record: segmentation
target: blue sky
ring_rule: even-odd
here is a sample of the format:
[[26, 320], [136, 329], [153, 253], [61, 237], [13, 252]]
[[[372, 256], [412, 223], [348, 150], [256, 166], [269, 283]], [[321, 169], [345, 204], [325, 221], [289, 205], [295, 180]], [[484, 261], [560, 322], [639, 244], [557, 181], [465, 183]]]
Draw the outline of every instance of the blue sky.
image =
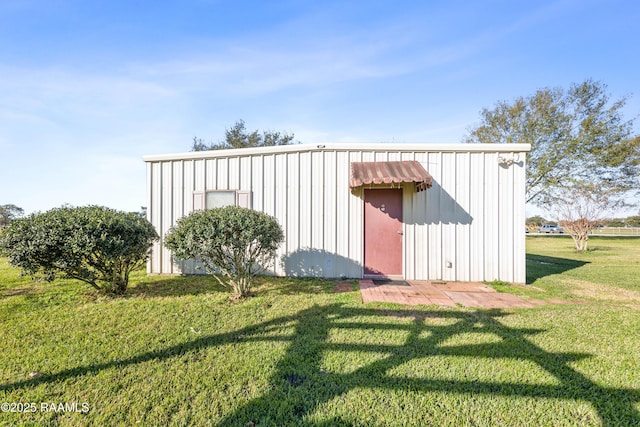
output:
[[640, 115], [640, 4], [634, 0], [488, 1], [218, 1], [212, 0], [150, 1], [0, 0], [0, 204], [13, 203], [29, 212], [48, 209], [67, 203], [74, 205], [99, 204], [131, 212], [146, 204], [146, 173], [142, 155], [189, 151], [193, 136], [219, 142], [225, 130], [242, 118], [248, 129], [289, 131], [302, 143], [363, 142], [458, 143], [478, 119], [480, 109], [547, 87], [566, 87], [589, 78], [605, 82], [614, 98], [631, 95], [625, 111], [627, 119]]

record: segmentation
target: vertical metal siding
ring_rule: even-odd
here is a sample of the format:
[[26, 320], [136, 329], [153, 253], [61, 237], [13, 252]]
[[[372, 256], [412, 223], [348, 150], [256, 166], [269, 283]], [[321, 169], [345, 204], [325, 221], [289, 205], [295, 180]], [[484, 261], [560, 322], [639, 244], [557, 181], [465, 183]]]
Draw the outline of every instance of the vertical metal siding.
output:
[[440, 200], [440, 182], [442, 182], [442, 153], [428, 153], [428, 158], [427, 169], [432, 176], [434, 183], [431, 189], [426, 190], [427, 196], [425, 209], [427, 213], [426, 217], [428, 246], [428, 251], [427, 255], [428, 261], [428, 279], [443, 279], [442, 264], [442, 228]]
[[152, 254], [150, 260], [152, 273], [163, 272], [162, 268], [161, 259], [164, 248], [162, 247], [164, 231], [161, 226], [161, 218], [162, 204], [160, 188], [161, 190], [161, 163], [153, 163], [148, 166], [151, 171], [150, 176], [152, 190], [151, 192], [148, 215], [152, 224], [155, 226], [160, 237], [159, 241], [155, 242], [152, 248]]
[[[287, 160], [287, 154], [277, 154], [274, 159], [274, 172], [275, 178], [274, 182], [275, 194], [275, 211], [274, 215], [283, 227], [288, 230], [288, 220], [291, 215], [287, 208], [288, 204], [290, 203], [289, 198], [288, 184], [289, 180], [289, 170]], [[288, 248], [286, 243], [281, 245], [277, 252], [277, 258], [280, 259], [287, 254]], [[275, 273], [280, 275], [284, 274], [281, 266], [279, 262], [275, 262]]]
[[[218, 190], [249, 191], [253, 208], [275, 216], [285, 229], [285, 242], [279, 250], [273, 273], [280, 275], [301, 275], [361, 277], [363, 256], [363, 188], [349, 189], [348, 184], [350, 162], [372, 161], [419, 160], [433, 177], [434, 185], [430, 190], [416, 192], [412, 184], [403, 184], [404, 247], [403, 268], [406, 279], [485, 280], [525, 281], [524, 210], [524, 160], [508, 166], [498, 164], [498, 155], [494, 152], [449, 152], [370, 150], [334, 150], [269, 153], [201, 159], [178, 159], [148, 163], [147, 176], [149, 219], [163, 236], [177, 219], [193, 212], [193, 191]], [[148, 273], [197, 273], [195, 263], [186, 262], [174, 267], [170, 253], [162, 247], [162, 240], [153, 246], [153, 252], [148, 264]]]
[[[152, 181], [153, 177], [152, 173], [153, 169], [153, 164], [147, 164], [146, 172], [147, 176], [146, 178], [147, 196], [147, 200], [146, 204], [147, 208], [146, 216], [148, 221], [149, 221], [153, 224], [152, 212], [153, 194], [153, 186]], [[153, 266], [153, 255], [159, 252], [159, 248], [157, 244], [152, 245], [152, 254], [149, 259], [146, 265], [146, 270], [147, 274], [151, 274], [154, 271]]]
[[513, 230], [515, 225], [513, 221], [514, 220], [513, 209], [513, 167], [504, 167], [498, 166], [499, 188], [498, 199], [499, 211], [498, 215], [499, 219], [498, 224], [498, 241], [499, 252], [498, 254], [499, 264], [498, 279], [513, 282]]
[[485, 186], [484, 229], [484, 270], [485, 268], [484, 280], [492, 281], [499, 278], [498, 266], [499, 258], [498, 244], [499, 228], [498, 230], [499, 220], [499, 206], [497, 198], [499, 197], [497, 156], [493, 153], [485, 155], [484, 167]]
[[351, 221], [351, 214], [349, 208], [349, 201], [351, 197], [350, 191], [348, 187], [350, 172], [349, 153], [341, 151], [336, 153], [335, 174], [336, 178], [335, 187], [335, 249], [336, 256], [335, 263], [335, 269], [338, 275], [349, 277], [356, 277], [360, 275], [354, 268], [348, 257], [349, 251], [349, 233]]
[[513, 183], [514, 187], [513, 192], [514, 227], [512, 228], [514, 244], [514, 251], [513, 282], [522, 283], [526, 283], [526, 258], [525, 235], [522, 230], [526, 220], [525, 203], [525, 183], [526, 157], [523, 153], [519, 155], [520, 162], [514, 166], [514, 174]]
[[442, 279], [456, 281], [456, 269], [458, 268], [455, 251], [456, 224], [454, 223], [454, 219], [456, 207], [455, 204], [456, 178], [455, 159], [456, 153], [442, 153], [442, 179], [440, 189], [440, 206], [439, 219], [442, 225], [442, 236], [441, 247], [443, 257], [441, 261], [442, 265]]
[[[292, 153], [287, 156], [287, 222], [284, 228], [287, 230], [285, 243], [286, 249], [286, 254], [290, 254], [300, 250], [300, 214], [301, 210], [300, 195], [300, 168], [299, 153]], [[281, 265], [279, 270], [285, 275], [291, 274], [286, 267]]]
[[[415, 199], [413, 192], [414, 184], [403, 185], [403, 217], [404, 254], [413, 254], [413, 256], [405, 256], [403, 262], [404, 277], [407, 279], [414, 279], [416, 276], [415, 268], [420, 263], [415, 261], [423, 258], [421, 248], [417, 247], [415, 242], [416, 238], [416, 227], [415, 222], [420, 213], [414, 210], [416, 206]], [[409, 153], [403, 152], [398, 160], [406, 161], [415, 160], [414, 153]]]
[[263, 206], [262, 211], [270, 215], [275, 216], [276, 195], [278, 196], [275, 192], [275, 177], [276, 173], [275, 158], [274, 154], [262, 156], [263, 162], [263, 185], [261, 190], [263, 193]]
[[198, 180], [202, 179], [204, 182], [203, 189], [209, 189], [213, 190], [217, 189], [217, 165], [218, 159], [208, 159], [203, 161], [201, 166], [204, 168], [202, 175], [197, 176]]
[[[161, 177], [161, 198], [162, 202], [161, 211], [161, 226], [162, 230], [168, 230], [173, 223], [172, 213], [173, 197], [172, 191], [173, 187], [172, 181], [173, 177], [172, 170], [172, 162], [163, 162], [160, 169]], [[161, 264], [166, 273], [173, 273], [173, 266], [172, 259], [168, 251], [162, 251]]]
[[298, 232], [299, 236], [299, 248], [306, 251], [312, 247], [311, 240], [312, 223], [311, 212], [311, 153], [300, 153], [299, 182], [299, 224]]
[[456, 153], [455, 168], [456, 181], [454, 202], [455, 200], [455, 213], [452, 221], [456, 231], [455, 246], [456, 244], [454, 267], [456, 280], [461, 281], [470, 281], [470, 275], [470, 194], [471, 190], [475, 185], [470, 179], [469, 168], [470, 170], [470, 153]]
[[324, 250], [324, 240], [325, 214], [329, 214], [324, 211], [324, 187], [325, 183], [324, 156], [324, 152], [312, 152], [311, 157], [311, 247], [319, 252], [313, 252], [314, 265], [319, 272], [323, 270], [323, 258], [322, 253]]
[[469, 226], [469, 268], [471, 280], [484, 280], [485, 276], [484, 271], [484, 258], [485, 254], [484, 249], [484, 221], [485, 185], [486, 179], [484, 173], [484, 153], [470, 153], [469, 183], [470, 200], [469, 211], [469, 215], [473, 218], [472, 222]]
[[[357, 271], [356, 277], [361, 277], [363, 274], [363, 233], [364, 225], [363, 221], [364, 217], [364, 194], [363, 187], [358, 187], [352, 190], [346, 190], [351, 193], [348, 201], [349, 219], [349, 230], [348, 234], [349, 244], [349, 250], [347, 257], [350, 261], [352, 265], [353, 271]], [[350, 162], [370, 161], [372, 153], [367, 156], [363, 152], [355, 151], [350, 151], [348, 157], [348, 163], [347, 167], [350, 168]]]
[[336, 172], [337, 168], [335, 151], [329, 151], [324, 153], [323, 184], [323, 210], [324, 214], [323, 235], [323, 244], [322, 249], [325, 256], [323, 274], [326, 277], [339, 277], [343, 273], [336, 271], [336, 226], [337, 216], [336, 195], [337, 191]]

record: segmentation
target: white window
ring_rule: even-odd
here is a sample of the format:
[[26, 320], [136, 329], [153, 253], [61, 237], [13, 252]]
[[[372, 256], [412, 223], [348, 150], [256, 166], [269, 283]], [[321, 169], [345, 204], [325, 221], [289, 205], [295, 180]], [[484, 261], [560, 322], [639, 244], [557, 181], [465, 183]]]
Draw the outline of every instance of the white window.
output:
[[210, 209], [233, 205], [247, 208], [251, 208], [251, 203], [250, 192], [246, 191], [226, 190], [212, 190], [208, 191], [199, 191], [193, 193], [194, 201], [193, 209], [196, 210]]
[[205, 194], [205, 209], [212, 209], [227, 206], [236, 205], [236, 191], [207, 191]]

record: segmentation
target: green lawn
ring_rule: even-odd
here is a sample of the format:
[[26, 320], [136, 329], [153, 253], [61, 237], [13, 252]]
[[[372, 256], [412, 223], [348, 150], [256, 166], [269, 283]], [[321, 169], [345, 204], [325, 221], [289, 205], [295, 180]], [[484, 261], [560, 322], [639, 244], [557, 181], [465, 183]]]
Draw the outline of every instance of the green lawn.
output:
[[[28, 409], [36, 412], [0, 412], [0, 425], [134, 425], [307, 426], [488, 425], [539, 426], [640, 425], [640, 239], [593, 238], [593, 252], [576, 255], [566, 237], [528, 237], [528, 286], [495, 285], [502, 291], [518, 293], [526, 297], [557, 301], [534, 309], [488, 310], [410, 307], [388, 304], [361, 304], [358, 292], [333, 293], [334, 282], [315, 280], [262, 279], [253, 296], [241, 302], [229, 302], [229, 294], [204, 277], [147, 277], [138, 272], [125, 298], [96, 297], [88, 287], [73, 281], [58, 281], [52, 284], [34, 284], [0, 260], [0, 402], [10, 403], [9, 410]], [[60, 411], [59, 403], [75, 404], [79, 412]]]

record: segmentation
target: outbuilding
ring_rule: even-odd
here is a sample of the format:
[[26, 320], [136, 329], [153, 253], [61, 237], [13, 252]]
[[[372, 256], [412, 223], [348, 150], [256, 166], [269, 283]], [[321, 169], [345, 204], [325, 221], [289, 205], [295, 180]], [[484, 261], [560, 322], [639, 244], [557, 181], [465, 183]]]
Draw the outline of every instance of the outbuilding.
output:
[[350, 144], [294, 145], [144, 156], [147, 168], [148, 217], [162, 238], [153, 247], [147, 270], [152, 274], [193, 274], [201, 271], [193, 261], [177, 262], [163, 245], [163, 237], [176, 220], [195, 210], [237, 205], [265, 212], [278, 219], [286, 237], [278, 251], [278, 258], [270, 268], [274, 275], [354, 278], [379, 277], [414, 280], [525, 282], [525, 162], [530, 146], [526, 144]]

